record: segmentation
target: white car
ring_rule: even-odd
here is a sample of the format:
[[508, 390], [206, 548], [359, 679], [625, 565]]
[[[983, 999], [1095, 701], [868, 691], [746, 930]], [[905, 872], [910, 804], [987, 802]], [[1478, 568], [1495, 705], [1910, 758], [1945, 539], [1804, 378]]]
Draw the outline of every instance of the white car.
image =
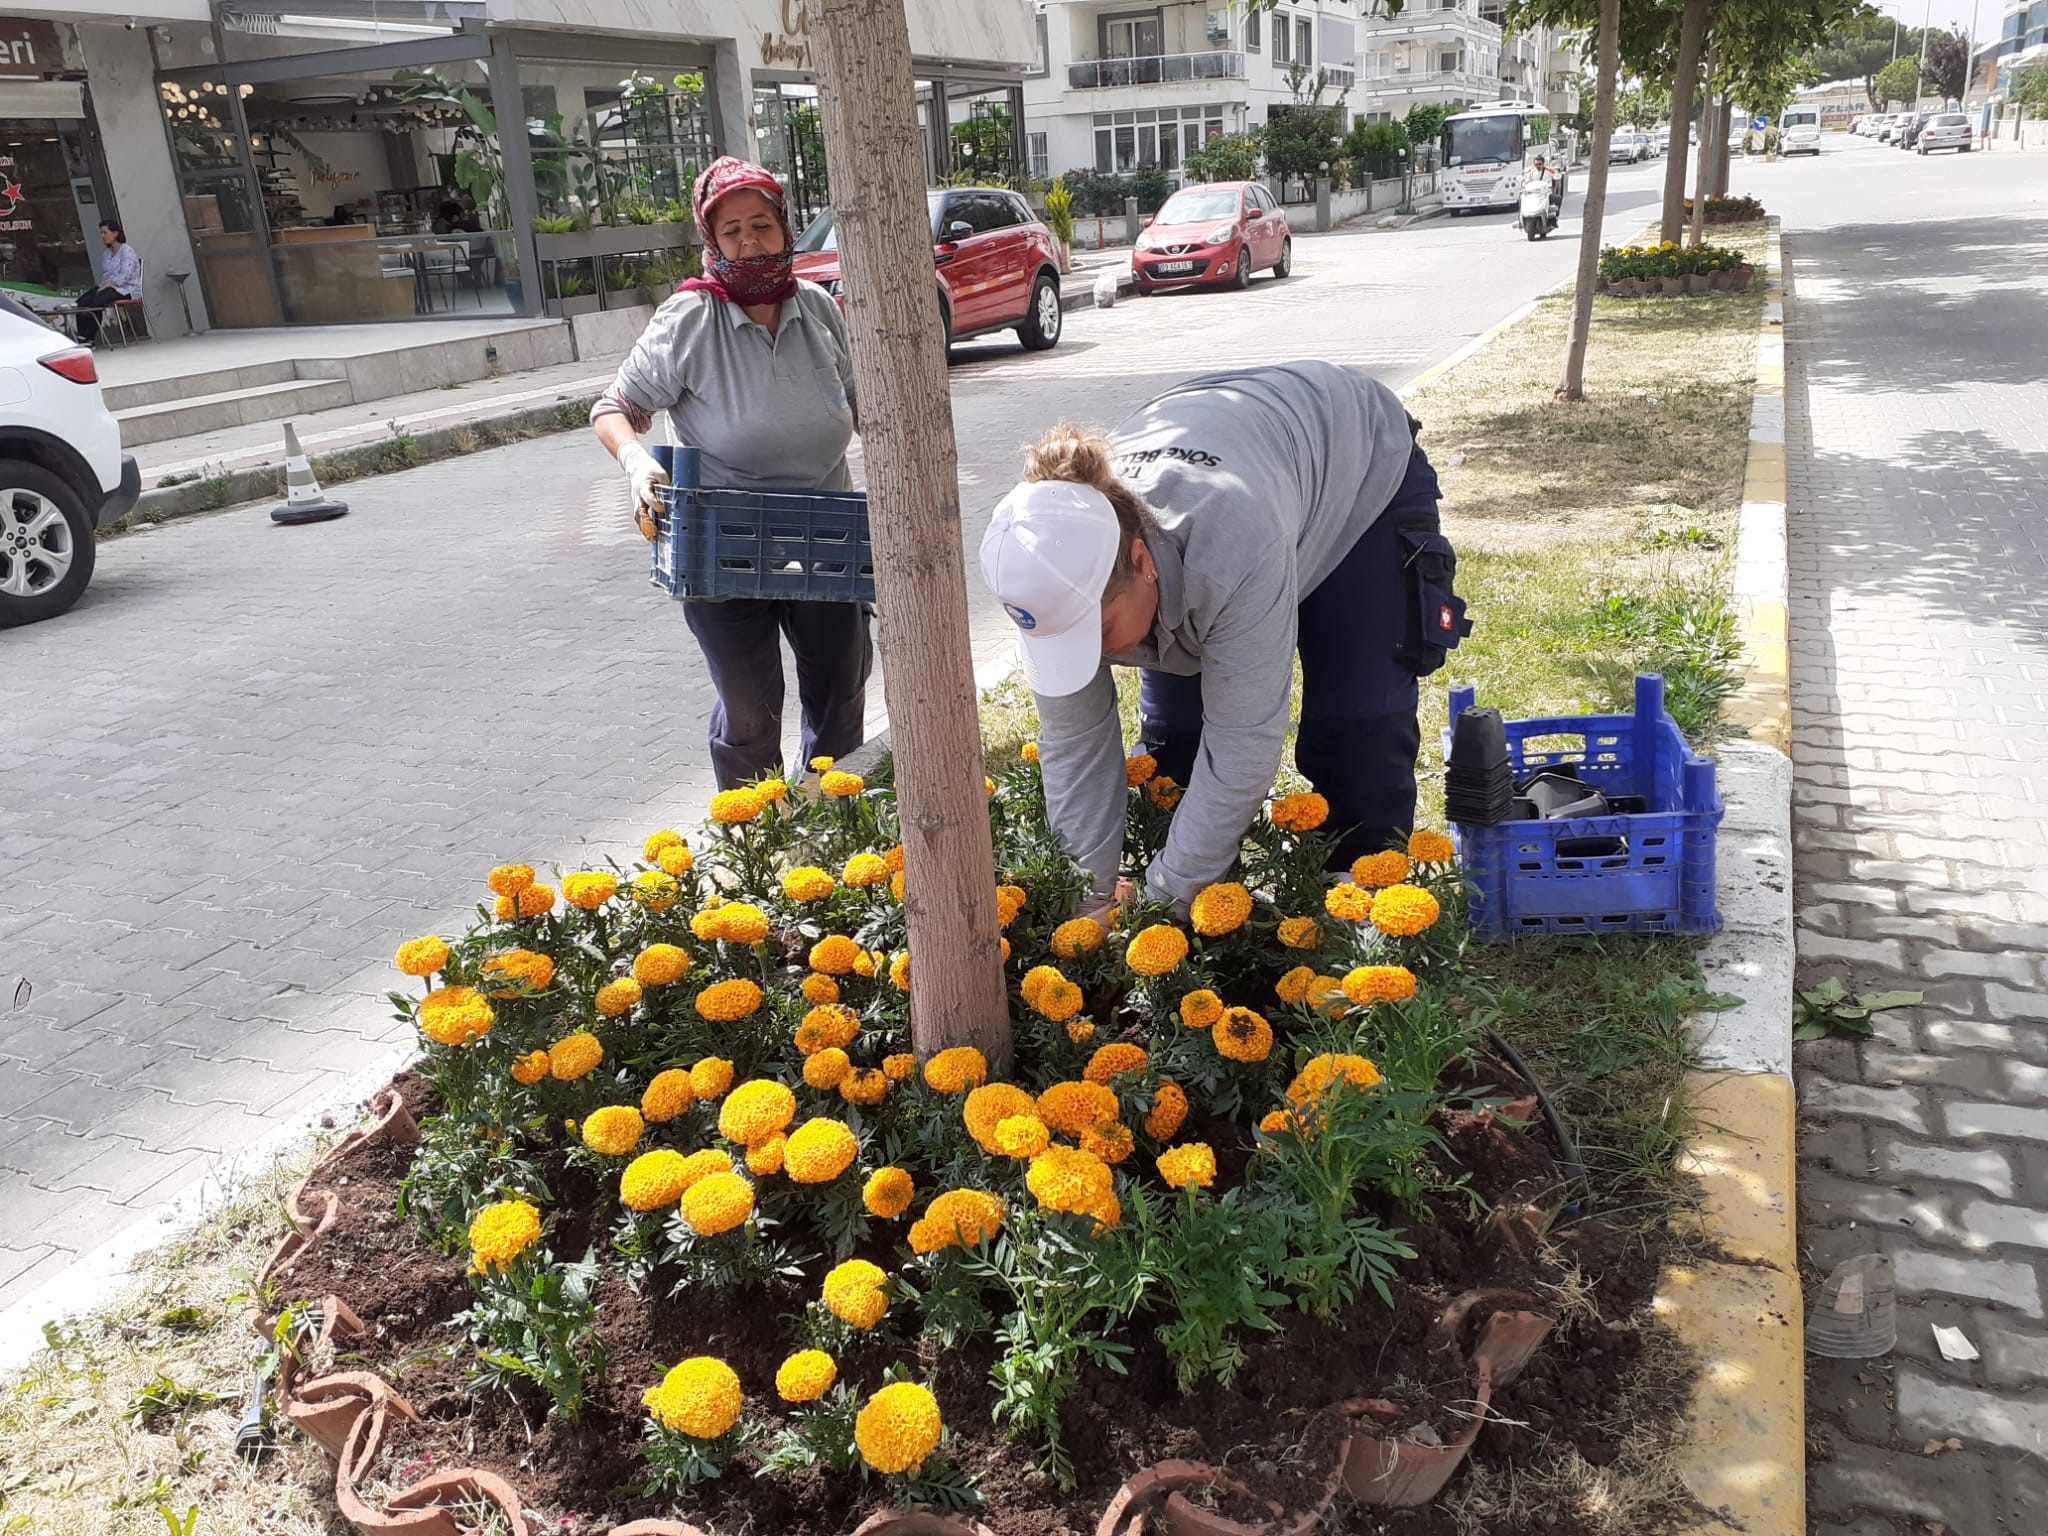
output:
[[96, 530], [128, 512], [140, 494], [140, 478], [136, 459], [121, 452], [119, 426], [104, 404], [92, 352], [56, 332], [12, 299], [0, 299], [0, 628], [52, 618], [68, 609], [85, 589], [94, 568]]
[[1795, 107], [1785, 111], [1780, 121], [1780, 153], [1788, 157], [1796, 153], [1821, 154], [1821, 123], [1819, 110], [1808, 107]]
[[1970, 153], [1974, 147], [1974, 130], [1968, 117], [1960, 113], [1943, 113], [1932, 117], [1921, 131], [1916, 142], [1917, 153], [1924, 156], [1937, 149], [1952, 149], [1962, 153]]

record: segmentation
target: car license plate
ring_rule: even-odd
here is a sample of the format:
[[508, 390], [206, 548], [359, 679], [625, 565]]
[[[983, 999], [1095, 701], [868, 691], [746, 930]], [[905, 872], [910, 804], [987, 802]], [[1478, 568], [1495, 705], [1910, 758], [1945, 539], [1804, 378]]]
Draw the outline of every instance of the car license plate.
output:
[[1159, 262], [1156, 266], [1156, 270], [1162, 274], [1184, 273], [1193, 271], [1196, 264], [1192, 261]]

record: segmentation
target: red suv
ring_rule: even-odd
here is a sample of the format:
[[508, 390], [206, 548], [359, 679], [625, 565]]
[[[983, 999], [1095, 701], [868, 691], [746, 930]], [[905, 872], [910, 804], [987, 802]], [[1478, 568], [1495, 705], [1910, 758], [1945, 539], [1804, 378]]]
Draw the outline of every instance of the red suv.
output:
[[[938, 294], [948, 344], [994, 331], [1014, 329], [1026, 350], [1053, 348], [1060, 338], [1064, 318], [1054, 238], [1017, 193], [1003, 188], [945, 188], [927, 192]], [[842, 293], [834, 214], [827, 208], [803, 231], [795, 246], [795, 275], [821, 285], [836, 297]]]
[[1262, 184], [1246, 181], [1189, 185], [1170, 196], [1139, 237], [1133, 257], [1135, 289], [1142, 296], [1163, 290], [1224, 281], [1243, 290], [1255, 271], [1270, 268], [1276, 277], [1287, 277], [1291, 268], [1291, 233], [1283, 211]]

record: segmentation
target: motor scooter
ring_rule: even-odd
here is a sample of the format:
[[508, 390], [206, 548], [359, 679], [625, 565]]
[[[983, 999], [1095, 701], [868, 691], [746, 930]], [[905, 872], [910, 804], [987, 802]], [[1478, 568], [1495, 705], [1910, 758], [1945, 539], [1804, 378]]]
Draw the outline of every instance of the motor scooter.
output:
[[1544, 238], [1558, 224], [1558, 208], [1552, 200], [1552, 189], [1548, 178], [1533, 177], [1524, 183], [1520, 194], [1518, 224], [1531, 242]]

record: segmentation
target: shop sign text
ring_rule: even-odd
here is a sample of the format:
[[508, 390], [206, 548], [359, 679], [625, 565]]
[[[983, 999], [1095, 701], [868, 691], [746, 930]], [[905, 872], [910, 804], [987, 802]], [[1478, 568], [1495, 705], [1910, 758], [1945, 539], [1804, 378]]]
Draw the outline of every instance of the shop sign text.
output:
[[0, 78], [36, 77], [64, 68], [60, 46], [53, 22], [0, 17]]
[[808, 37], [810, 26], [806, 0], [780, 0], [780, 29], [763, 32], [761, 42], [762, 62], [765, 68], [788, 67], [807, 70], [812, 68], [811, 46]]

